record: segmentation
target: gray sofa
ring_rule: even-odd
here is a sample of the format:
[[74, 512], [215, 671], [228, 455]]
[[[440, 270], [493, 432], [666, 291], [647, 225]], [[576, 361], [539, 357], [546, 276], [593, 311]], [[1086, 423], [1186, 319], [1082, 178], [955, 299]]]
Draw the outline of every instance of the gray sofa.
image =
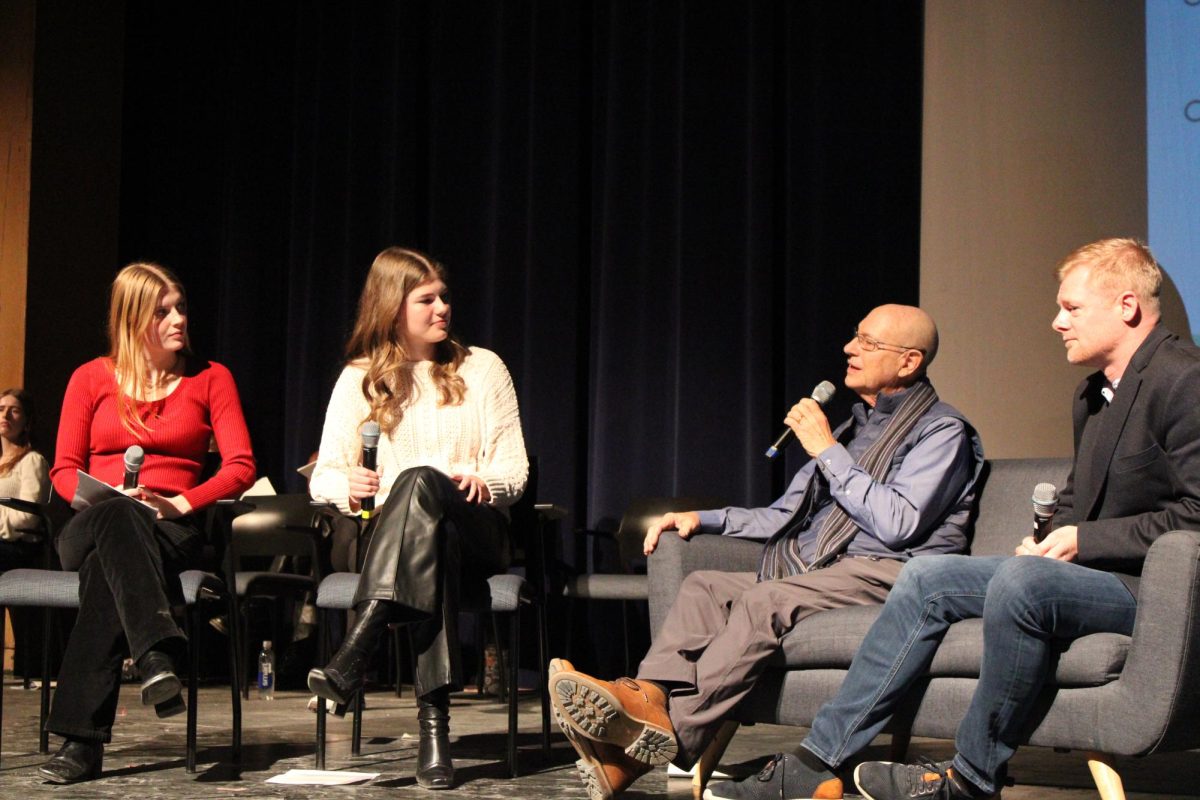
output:
[[[1178, 531], [1165, 534], [1152, 546], [1144, 567], [1133, 637], [1100, 633], [1076, 640], [1060, 654], [1053, 685], [1045, 692], [1032, 716], [1026, 742], [1035, 745], [1085, 751], [1103, 799], [1124, 798], [1119, 777], [1112, 768], [1111, 756], [1137, 756], [1162, 751], [1189, 749], [1200, 745], [1200, 623], [1200, 532]], [[803, 621], [785, 638], [783, 652], [738, 709], [736, 722], [809, 726], [819, 708], [839, 687], [855, 651], [880, 610], [875, 606], [823, 611]], [[914, 689], [890, 725], [899, 758], [910, 735], [952, 739], [973, 693], [982, 657], [982, 621], [969, 619], [952, 626], [931, 666], [928, 681]], [[974, 555], [1009, 555], [1032, 525], [1032, 487], [1043, 480], [1063, 487], [1070, 466], [1066, 459], [1018, 459], [988, 461], [971, 548]], [[686, 573], [697, 570], [755, 571], [762, 545], [727, 537], [704, 535], [686, 541], [666, 535], [649, 561], [651, 630], [657, 632]], [[705, 757], [698, 780], [702, 782], [724, 746], [722, 740]]]

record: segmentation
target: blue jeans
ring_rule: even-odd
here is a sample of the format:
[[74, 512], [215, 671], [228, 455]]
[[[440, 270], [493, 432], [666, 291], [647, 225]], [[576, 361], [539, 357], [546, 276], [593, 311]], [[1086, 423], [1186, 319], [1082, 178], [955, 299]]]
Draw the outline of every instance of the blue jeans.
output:
[[984, 618], [984, 651], [980, 676], [970, 707], [958, 726], [954, 767], [983, 791], [994, 792], [1005, 778], [1005, 766], [1017, 748], [1027, 715], [1049, 674], [1055, 646], [1094, 632], [1132, 633], [1136, 608], [1136, 598], [1114, 574], [1042, 557], [974, 557], [945, 555], [914, 558], [906, 565], [857, 654], [837, 695], [821, 709], [803, 746], [835, 768], [866, 746], [885, 727], [901, 697], [925, 674], [950, 624], [965, 618]]

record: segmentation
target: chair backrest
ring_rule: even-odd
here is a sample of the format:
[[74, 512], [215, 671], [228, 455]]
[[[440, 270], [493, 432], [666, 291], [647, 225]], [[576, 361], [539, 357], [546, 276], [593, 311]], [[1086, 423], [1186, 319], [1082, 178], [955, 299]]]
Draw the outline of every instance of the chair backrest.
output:
[[1039, 483], [1052, 483], [1061, 491], [1065, 486], [1071, 467], [1071, 460], [1064, 458], [996, 459], [987, 461], [981, 479], [981, 490], [970, 548], [972, 555], [1012, 555], [1015, 548], [1023, 538], [1031, 533], [1033, 520], [1032, 498], [1034, 487]]
[[631, 501], [621, 519], [616, 536], [620, 560], [625, 569], [629, 569], [631, 564], [644, 562], [643, 545], [647, 528], [667, 512], [678, 511], [690, 511], [717, 508], [724, 504], [719, 500], [711, 497], [639, 497]]
[[317, 509], [313, 508], [308, 494], [288, 494], [247, 498], [246, 502], [255, 506], [254, 511], [235, 517], [232, 522], [232, 538], [234, 554], [239, 559], [256, 556], [299, 556], [312, 557], [317, 564], [319, 550], [317, 542], [321, 532]]
[[509, 508], [510, 534], [519, 561], [531, 544], [535, 542], [534, 533], [539, 522], [536, 508], [539, 476], [539, 464], [537, 456], [528, 456], [529, 465], [528, 476], [525, 489], [520, 499]]

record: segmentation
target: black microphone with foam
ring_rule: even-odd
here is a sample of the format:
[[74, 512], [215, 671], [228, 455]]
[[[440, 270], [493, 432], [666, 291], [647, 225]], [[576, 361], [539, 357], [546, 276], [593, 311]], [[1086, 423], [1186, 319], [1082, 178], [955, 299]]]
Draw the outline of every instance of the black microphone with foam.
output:
[[[816, 386], [811, 394], [811, 398], [823, 407], [836, 394], [836, 387], [830, 381], [823, 381]], [[765, 455], [768, 459], [773, 459], [794, 440], [795, 436], [791, 428], [786, 428], [772, 445], [768, 448]]]
[[[380, 436], [380, 425], [374, 421], [367, 421], [361, 429], [362, 451], [362, 466], [367, 469], [375, 471], [377, 466], [377, 449]], [[375, 506], [374, 496], [361, 499], [360, 507], [362, 519], [369, 519]]]
[[1058, 493], [1056, 487], [1049, 483], [1040, 483], [1035, 486], [1032, 498], [1034, 514], [1034, 538], [1036, 542], [1041, 542], [1050, 531], [1053, 518], [1057, 508], [1058, 500]]
[[126, 451], [124, 455], [124, 468], [123, 489], [135, 489], [139, 484], [139, 474], [144, 462], [145, 454], [143, 448], [137, 445], [132, 445]]

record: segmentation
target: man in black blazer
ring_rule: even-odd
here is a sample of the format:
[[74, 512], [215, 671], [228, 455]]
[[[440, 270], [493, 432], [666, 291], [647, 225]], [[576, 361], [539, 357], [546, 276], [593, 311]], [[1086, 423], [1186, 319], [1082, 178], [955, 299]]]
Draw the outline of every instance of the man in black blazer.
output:
[[837, 695], [821, 709], [797, 755], [778, 755], [760, 775], [739, 783], [714, 784], [705, 798], [842, 797], [842, 785], [835, 772], [884, 728], [901, 697], [925, 674], [949, 625], [964, 618], [984, 618], [984, 664], [970, 707], [958, 727], [955, 758], [939, 764], [861, 763], [854, 772], [855, 784], [867, 800], [997, 797], [1035, 699], [1053, 668], [1056, 645], [1098, 631], [1130, 635], [1135, 619], [1137, 582], [1147, 550], [1158, 536], [1175, 529], [1200, 529], [1200, 352], [1158, 324], [1162, 273], [1146, 245], [1131, 239], [1108, 239], [1084, 246], [1067, 257], [1059, 267], [1058, 313], [1051, 325], [1062, 337], [1069, 362], [1098, 369], [1080, 384], [1073, 398], [1075, 461], [1050, 532], [1041, 542], [1026, 536], [1011, 559], [942, 555], [908, 561], [856, 657]]

